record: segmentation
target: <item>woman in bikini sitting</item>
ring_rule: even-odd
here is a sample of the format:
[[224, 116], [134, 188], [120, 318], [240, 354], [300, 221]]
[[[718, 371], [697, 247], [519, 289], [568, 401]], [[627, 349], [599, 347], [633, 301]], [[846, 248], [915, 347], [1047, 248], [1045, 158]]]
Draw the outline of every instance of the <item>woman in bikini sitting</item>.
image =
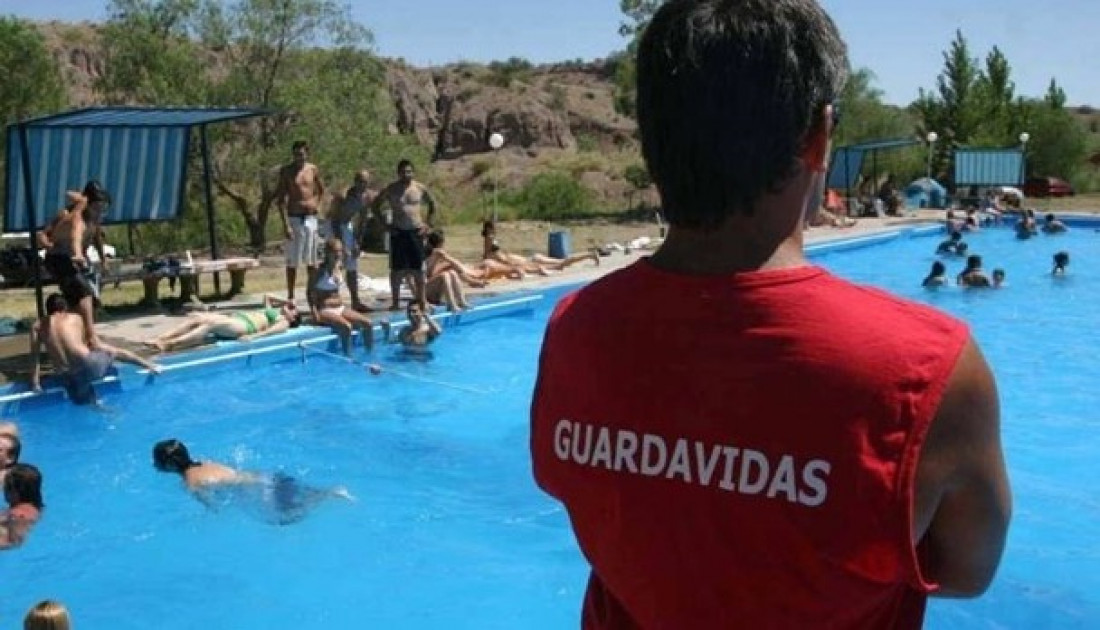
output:
[[563, 259], [549, 257], [536, 253], [529, 259], [522, 256], [504, 251], [500, 246], [495, 236], [495, 226], [493, 221], [484, 221], [482, 234], [483, 240], [483, 259], [487, 261], [495, 261], [521, 269], [525, 272], [548, 276], [550, 271], [559, 271], [578, 262], [591, 259], [598, 267], [600, 263], [598, 252], [593, 251], [583, 254], [576, 254]]
[[311, 303], [315, 310], [313, 314], [315, 321], [330, 328], [340, 337], [344, 353], [350, 356], [351, 350], [351, 335], [354, 328], [359, 328], [364, 346], [369, 349], [373, 344], [372, 322], [368, 317], [344, 304], [340, 294], [343, 274], [340, 268], [344, 255], [344, 245], [341, 240], [333, 238], [326, 241], [323, 259], [318, 269], [316, 283], [309, 289], [312, 293]]
[[189, 314], [186, 324], [144, 343], [161, 352], [196, 346], [205, 343], [211, 336], [218, 340], [229, 340], [248, 341], [264, 336], [279, 333], [300, 326], [301, 316], [293, 302], [282, 300], [273, 296], [265, 295], [262, 309], [249, 311], [239, 311], [226, 314], [213, 312]]

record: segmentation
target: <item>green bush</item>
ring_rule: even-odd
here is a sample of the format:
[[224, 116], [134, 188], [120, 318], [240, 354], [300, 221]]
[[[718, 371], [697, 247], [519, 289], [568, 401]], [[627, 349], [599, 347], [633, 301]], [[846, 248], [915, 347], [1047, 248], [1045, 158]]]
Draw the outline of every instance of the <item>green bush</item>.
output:
[[563, 219], [585, 214], [591, 211], [592, 193], [575, 179], [564, 173], [547, 172], [536, 175], [517, 193], [503, 195], [508, 205], [514, 205], [522, 208], [522, 217], [535, 220], [550, 220]]

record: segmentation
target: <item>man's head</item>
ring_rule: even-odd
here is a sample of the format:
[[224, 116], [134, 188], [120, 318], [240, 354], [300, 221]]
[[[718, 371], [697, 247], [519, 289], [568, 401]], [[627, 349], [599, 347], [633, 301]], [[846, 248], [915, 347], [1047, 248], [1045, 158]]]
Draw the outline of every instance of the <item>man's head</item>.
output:
[[932, 265], [931, 270], [931, 276], [941, 276], [946, 274], [946, 267], [943, 262], [939, 261], [935, 261]]
[[1064, 251], [1060, 251], [1054, 255], [1053, 259], [1055, 267], [1063, 269], [1070, 263], [1070, 256], [1068, 252]]
[[992, 273], [992, 277], [994, 284], [999, 285], [1003, 283], [1006, 277], [1006, 273], [1003, 269], [997, 268]]
[[968, 256], [966, 264], [966, 270], [969, 271], [980, 270], [982, 267], [983, 261], [980, 255], [975, 254]]
[[422, 320], [424, 315], [419, 303], [414, 300], [407, 305], [406, 314], [410, 324], [417, 325]]
[[21, 451], [21, 441], [17, 436], [9, 433], [0, 433], [0, 470], [9, 468], [19, 462]]
[[411, 161], [407, 159], [401, 159], [398, 164], [396, 171], [399, 179], [403, 182], [408, 183], [412, 181], [415, 173], [415, 170]]
[[302, 321], [302, 315], [294, 303], [289, 301], [284, 303], [280, 310], [280, 314], [287, 320], [291, 328], [296, 328], [300, 326]]
[[365, 190], [369, 184], [370, 178], [370, 173], [366, 170], [360, 170], [355, 175], [353, 181], [353, 186], [356, 190], [361, 192]]
[[307, 161], [309, 157], [309, 146], [307, 142], [303, 140], [298, 140], [293, 143], [292, 148], [292, 155], [295, 163], [299, 165], [304, 165]]
[[848, 72], [847, 50], [833, 22], [814, 0], [671, 0], [660, 8], [642, 38], [638, 54], [637, 107], [644, 157], [661, 193], [665, 215], [673, 226], [708, 229], [718, 226], [734, 215], [751, 215], [763, 197], [783, 191], [799, 172], [816, 172], [815, 178], [801, 178], [813, 209], [818, 206], [812, 193], [821, 194], [833, 115]]
[[177, 439], [169, 439], [157, 443], [153, 450], [153, 462], [156, 469], [162, 472], [171, 472], [182, 473], [196, 464], [191, 458], [186, 446]]
[[84, 212], [87, 220], [95, 222], [99, 221], [111, 203], [111, 197], [109, 193], [98, 180], [89, 180], [86, 184], [82, 191], [83, 196], [87, 199], [87, 205]]
[[1045, 222], [1049, 224], [1054, 222], [1056, 219], [1055, 215], [1052, 213], [1048, 213], [1045, 217]]
[[427, 239], [428, 246], [433, 250], [442, 247], [445, 242], [445, 237], [443, 232], [439, 230], [434, 230], [428, 234]]
[[953, 242], [957, 242], [961, 241], [962, 237], [962, 233], [956, 230], [951, 232], [950, 239]]
[[3, 487], [5, 499], [9, 505], [15, 505], [21, 503], [28, 503], [40, 509], [44, 506], [41, 493], [42, 477], [40, 471], [34, 466], [27, 464], [15, 464], [9, 469], [7, 474], [4, 478]]
[[45, 302], [45, 308], [47, 315], [54, 315], [54, 314], [67, 312], [68, 308], [67, 302], [61, 293], [52, 293], [47, 298]]

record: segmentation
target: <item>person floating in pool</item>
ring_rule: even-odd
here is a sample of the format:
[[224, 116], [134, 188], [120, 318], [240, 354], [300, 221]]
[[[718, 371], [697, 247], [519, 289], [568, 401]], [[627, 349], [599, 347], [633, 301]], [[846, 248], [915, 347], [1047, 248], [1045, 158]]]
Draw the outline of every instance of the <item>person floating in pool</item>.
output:
[[1003, 288], [1007, 286], [1006, 279], [1006, 272], [1002, 268], [993, 269], [992, 276], [992, 284], [993, 288]]
[[959, 245], [964, 245], [961, 232], [957, 231], [953, 231], [948, 239], [939, 244], [936, 251], [937, 254], [958, 254]]
[[441, 328], [428, 313], [421, 309], [420, 304], [411, 301], [407, 307], [408, 325], [399, 332], [398, 339], [407, 352], [425, 351], [428, 345], [432, 343], [442, 332]]
[[4, 497], [9, 509], [0, 512], [0, 550], [13, 548], [22, 544], [30, 530], [39, 520], [44, 505], [41, 492], [42, 476], [37, 468], [28, 464], [14, 464], [4, 479], [3, 484]]
[[990, 279], [982, 269], [983, 262], [981, 256], [975, 254], [968, 257], [966, 267], [957, 277], [956, 282], [958, 286], [968, 288], [989, 288], [993, 285]]
[[1053, 264], [1052, 275], [1059, 276], [1064, 276], [1067, 272], [1067, 268], [1070, 262], [1070, 256], [1068, 252], [1064, 251], [1060, 251], [1053, 256]]
[[949, 282], [946, 272], [946, 266], [941, 261], [934, 261], [927, 277], [923, 280], [922, 285], [925, 288], [934, 288], [948, 286]]
[[288, 300], [282, 300], [270, 295], [265, 295], [262, 309], [229, 313], [193, 313], [188, 315], [187, 322], [177, 328], [144, 343], [160, 352], [197, 346], [207, 342], [210, 337], [222, 340], [234, 340], [247, 341], [268, 335], [279, 333], [300, 326], [302, 318], [294, 303]]
[[1062, 221], [1058, 220], [1053, 213], [1048, 213], [1045, 217], [1044, 223], [1042, 227], [1042, 231], [1047, 234], [1056, 234], [1068, 232], [1067, 226]]
[[34, 324], [31, 331], [31, 349], [33, 357], [31, 384], [34, 391], [41, 391], [40, 375], [41, 371], [39, 347], [43, 343], [55, 367], [63, 376], [65, 388], [71, 401], [79, 405], [96, 403], [96, 395], [92, 383], [107, 375], [115, 360], [140, 366], [154, 373], [160, 373], [159, 366], [146, 360], [130, 351], [113, 347], [99, 340], [97, 348], [93, 349], [81, 316], [71, 312], [65, 299], [60, 293], [48, 296], [45, 304], [47, 316]]
[[214, 495], [216, 491], [235, 487], [248, 490], [258, 490], [258, 498], [264, 507], [275, 511], [271, 520], [280, 525], [291, 524], [304, 518], [312, 507], [329, 498], [340, 498], [351, 501], [356, 500], [345, 487], [339, 486], [326, 490], [303, 485], [292, 477], [278, 472], [270, 475], [240, 471], [221, 463], [210, 461], [195, 461], [190, 455], [186, 445], [176, 439], [168, 439], [156, 443], [152, 452], [154, 466], [158, 471], [179, 474], [190, 491], [209, 508], [215, 505]]

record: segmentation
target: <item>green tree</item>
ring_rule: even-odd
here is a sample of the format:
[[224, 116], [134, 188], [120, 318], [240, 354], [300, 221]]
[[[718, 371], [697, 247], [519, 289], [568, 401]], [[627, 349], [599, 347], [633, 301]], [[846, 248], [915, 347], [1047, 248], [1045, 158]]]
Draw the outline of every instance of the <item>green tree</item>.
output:
[[628, 205], [630, 209], [634, 209], [634, 198], [636, 194], [643, 192], [651, 186], [653, 182], [647, 169], [643, 164], [631, 164], [624, 169], [623, 174], [624, 179], [632, 186], [628, 193]]
[[1058, 105], [1065, 102], [1065, 95], [1052, 81], [1052, 90], [1058, 98], [1051, 99], [1052, 94], [1048, 94], [1044, 99], [1032, 99], [1022, 103], [1022, 127], [1032, 136], [1027, 146], [1027, 170], [1029, 175], [1054, 176], [1075, 180], [1084, 164], [1088, 149], [1088, 134], [1084, 126], [1064, 107]]
[[46, 47], [44, 39], [33, 24], [13, 17], [1, 16], [0, 22], [0, 84], [4, 86], [0, 93], [0, 124], [5, 125], [38, 115], [55, 112], [65, 106], [66, 98], [59, 68]]
[[667, 0], [620, 0], [620, 8], [626, 20], [620, 24], [619, 31], [622, 36], [636, 40], [644, 30], [656, 12]]
[[875, 75], [870, 69], [862, 68], [851, 73], [840, 100], [841, 123], [836, 133], [835, 144], [843, 145], [875, 140], [902, 138], [912, 136], [916, 122], [907, 110], [883, 103], [883, 92], [875, 86]]

